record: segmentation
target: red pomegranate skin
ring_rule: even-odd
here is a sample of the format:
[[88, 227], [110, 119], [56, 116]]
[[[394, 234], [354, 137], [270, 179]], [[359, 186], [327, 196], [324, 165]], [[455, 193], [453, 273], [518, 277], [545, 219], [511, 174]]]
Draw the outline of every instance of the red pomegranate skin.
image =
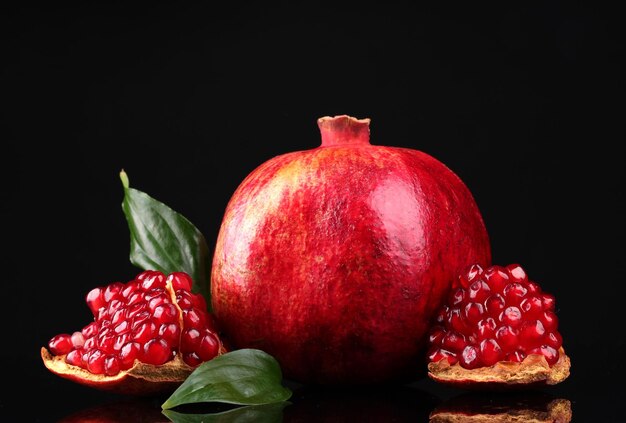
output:
[[303, 383], [326, 384], [370, 384], [414, 377], [424, 365], [425, 341], [433, 313], [441, 306], [455, 276], [470, 263], [490, 264], [490, 244], [481, 214], [468, 188], [449, 168], [428, 154], [412, 149], [371, 145], [369, 141], [369, 120], [341, 116], [319, 118], [318, 123], [322, 136], [321, 147], [277, 156], [263, 163], [242, 181], [227, 205], [214, 252], [211, 282], [213, 311], [236, 348], [259, 348], [276, 357], [287, 379]]

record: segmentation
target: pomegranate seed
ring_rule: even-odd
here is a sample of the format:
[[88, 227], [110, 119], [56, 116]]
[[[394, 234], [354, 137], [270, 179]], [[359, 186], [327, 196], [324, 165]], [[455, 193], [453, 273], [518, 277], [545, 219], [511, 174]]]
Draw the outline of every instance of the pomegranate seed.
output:
[[465, 307], [465, 316], [468, 322], [472, 324], [478, 323], [482, 319], [483, 311], [483, 306], [479, 303], [468, 303]]
[[532, 282], [529, 281], [527, 284], [528, 293], [534, 295], [540, 293], [541, 293], [541, 288], [536, 283]]
[[513, 327], [517, 327], [522, 321], [522, 314], [518, 307], [510, 306], [505, 309], [500, 315], [499, 319], [503, 324], [512, 326]]
[[[132, 319], [138, 314], [146, 310], [146, 305], [143, 303], [136, 303], [138, 304], [133, 304], [128, 306], [126, 313], [126, 318], [128, 319]], [[146, 314], [149, 318], [149, 312], [146, 312]]]
[[535, 318], [539, 316], [543, 310], [542, 304], [542, 300], [536, 296], [532, 296], [523, 299], [520, 304], [520, 308], [524, 313], [526, 317]]
[[522, 362], [525, 358], [526, 356], [527, 355], [520, 351], [515, 351], [508, 353], [505, 358], [505, 361], [518, 362]]
[[509, 274], [506, 269], [500, 266], [492, 266], [485, 271], [484, 276], [488, 281], [492, 291], [497, 292], [501, 292], [504, 288], [509, 282]]
[[546, 330], [551, 332], [555, 330], [557, 327], [558, 323], [558, 319], [556, 315], [552, 312], [551, 311], [547, 311], [543, 313], [542, 319], [541, 319], [546, 329]]
[[502, 350], [496, 340], [489, 338], [491, 339], [484, 339], [480, 344], [480, 350], [482, 361], [485, 366], [490, 366], [502, 360], [503, 355]]
[[462, 302], [463, 302], [465, 295], [465, 290], [462, 288], [457, 288], [457, 289], [453, 291], [451, 296], [450, 298], [450, 302], [452, 305], [456, 305]]
[[93, 336], [93, 337], [87, 339], [84, 344], [83, 347], [84, 350], [92, 350], [92, 349], [97, 347], [97, 336]]
[[479, 339], [485, 339], [493, 337], [495, 334], [495, 330], [497, 326], [496, 322], [493, 318], [489, 317], [478, 322], [478, 335]]
[[445, 333], [443, 329], [444, 328], [433, 328], [429, 334], [429, 343], [432, 344], [439, 345]]
[[530, 349], [534, 348], [541, 343], [542, 339], [545, 334], [545, 329], [541, 321], [538, 320], [533, 322], [529, 321], [523, 323], [520, 329], [519, 338], [520, 345], [526, 349]]
[[98, 311], [96, 318], [96, 320], [101, 322], [101, 323], [105, 320], [109, 318], [108, 312], [108, 308], [106, 307], [101, 307]]
[[203, 362], [200, 358], [195, 352], [190, 352], [192, 353], [184, 353], [183, 356], [183, 361], [187, 364], [193, 367], [197, 366]]
[[458, 352], [462, 351], [466, 344], [464, 335], [459, 334], [453, 331], [448, 331], [444, 336], [441, 344], [443, 348], [453, 352]]
[[185, 352], [194, 351], [199, 344], [200, 340], [200, 332], [196, 329], [191, 328], [183, 332], [181, 339], [181, 351]]
[[146, 291], [150, 290], [155, 289], [163, 290], [166, 286], [166, 278], [162, 273], [158, 272], [154, 272], [154, 273], [145, 277], [141, 282], [141, 287]]
[[555, 300], [553, 296], [549, 294], [543, 294], [542, 298], [543, 308], [544, 310], [553, 311], [555, 307]]
[[485, 306], [489, 315], [495, 318], [499, 316], [502, 311], [505, 307], [506, 303], [503, 297], [499, 294], [494, 294], [487, 298], [485, 302]]
[[101, 350], [97, 349], [88, 353], [87, 365], [88, 370], [92, 373], [97, 374], [104, 374], [104, 363], [106, 356]]
[[55, 336], [49, 341], [48, 345], [51, 352], [55, 355], [63, 355], [68, 353], [72, 350], [73, 346], [70, 334], [60, 334]]
[[480, 277], [483, 273], [483, 270], [481, 266], [477, 264], [473, 264], [463, 273], [459, 276], [459, 280], [461, 287], [468, 288], [476, 278]]
[[487, 283], [480, 279], [473, 282], [470, 286], [468, 290], [468, 299], [477, 302], [482, 302], [492, 293]]
[[169, 303], [165, 303], [160, 305], [155, 308], [153, 312], [153, 316], [156, 322], [161, 323], [165, 323], [176, 322], [178, 319], [178, 310], [173, 304]]
[[148, 309], [153, 313], [156, 308], [161, 305], [166, 304], [170, 301], [170, 298], [166, 295], [168, 294], [160, 294], [162, 295], [153, 298], [149, 301], [148, 305]]
[[136, 342], [129, 342], [122, 347], [118, 355], [120, 362], [120, 366], [122, 370], [126, 370], [133, 366], [135, 360], [139, 358], [140, 353], [141, 349], [140, 344]]
[[133, 340], [142, 344], [145, 343], [154, 337], [157, 333], [157, 326], [151, 321], [146, 321], [138, 326], [133, 332]]
[[157, 365], [161, 365], [165, 363], [170, 360], [172, 354], [172, 350], [165, 340], [160, 338], [150, 339], [144, 346], [143, 351], [142, 361], [149, 364]]
[[86, 326], [81, 331], [85, 339], [91, 338], [92, 337], [97, 334], [98, 331], [100, 326], [98, 323], [94, 321]]
[[447, 359], [449, 364], [453, 364], [457, 362], [458, 361], [455, 354], [445, 350], [440, 349], [436, 349], [430, 354], [429, 355], [429, 360], [432, 362], [438, 362], [443, 359]]
[[101, 287], [98, 287], [93, 289], [87, 294], [86, 298], [86, 302], [88, 306], [92, 312], [94, 316], [97, 316], [100, 308], [106, 305], [106, 300], [105, 302], [103, 290]]
[[121, 308], [114, 312], [114, 313], [111, 319], [111, 323], [114, 325], [117, 325], [123, 321], [127, 318], [126, 313], [127, 315], [127, 311], [125, 308]]
[[198, 310], [203, 310], [203, 311], [207, 310], [207, 305], [205, 300], [203, 296], [198, 294], [191, 294], [191, 298], [193, 305], [193, 307], [197, 309]]
[[185, 327], [194, 328], [198, 329], [204, 327], [205, 323], [202, 313], [194, 308], [188, 310], [184, 310], [183, 314], [183, 318]]
[[124, 345], [126, 345], [130, 339], [129, 333], [125, 333], [123, 334], [115, 337], [115, 341], [113, 345], [113, 350], [116, 351], [120, 351]]
[[98, 347], [102, 350], [107, 353], [113, 353], [116, 340], [116, 336], [114, 332], [111, 331], [104, 335], [99, 335], [97, 341]]
[[171, 283], [172, 287], [175, 291], [181, 290], [189, 292], [192, 288], [192, 281], [190, 277], [186, 273], [180, 272], [173, 272], [168, 276], [167, 281]]
[[142, 291], [137, 291], [139, 292], [134, 292], [127, 298], [126, 303], [128, 305], [132, 305], [139, 304], [143, 305], [144, 296], [144, 292]]
[[114, 332], [118, 335], [127, 333], [131, 331], [130, 325], [128, 321], [125, 320], [121, 322], [116, 326], [115, 325]]
[[113, 376], [117, 375], [120, 371], [120, 364], [118, 360], [115, 356], [110, 355], [105, 358], [104, 365], [104, 373], [109, 376]]
[[473, 345], [467, 345], [463, 350], [459, 362], [461, 366], [467, 369], [473, 369], [481, 366], [480, 359], [479, 354], [480, 356], [479, 350]]
[[550, 332], [546, 337], [546, 344], [558, 350], [562, 345], [562, 338], [559, 332]]
[[85, 338], [82, 332], [77, 332], [72, 333], [71, 338], [72, 348], [75, 349], [82, 348], [85, 342]]
[[120, 282], [114, 282], [106, 287], [104, 292], [104, 296], [105, 302], [109, 303], [115, 299], [119, 300], [123, 300], [122, 290], [126, 286]]
[[528, 292], [527, 288], [523, 284], [517, 283], [512, 283], [506, 286], [503, 291], [504, 296], [508, 304], [519, 305], [521, 301]]
[[169, 345], [173, 347], [177, 347], [180, 339], [180, 329], [178, 325], [173, 323], [165, 323], [160, 326], [159, 331], [159, 336], [167, 341]]
[[518, 346], [517, 331], [509, 326], [502, 326], [496, 330], [496, 337], [500, 345], [505, 349], [510, 350]]
[[147, 311], [143, 311], [138, 313], [132, 318], [131, 330], [135, 331], [142, 325], [149, 321], [152, 315]]
[[82, 360], [83, 350], [81, 349], [76, 349], [71, 351], [66, 355], [65, 359], [66, 363], [76, 366], [82, 367]]
[[176, 295], [177, 301], [178, 306], [183, 310], [189, 309], [193, 307], [193, 305], [192, 298], [190, 293], [185, 291], [179, 290]]
[[435, 321], [440, 324], [442, 324], [446, 321], [448, 314], [449, 310], [448, 306], [445, 306], [441, 308], [441, 309], [437, 314]]
[[[438, 311], [428, 341], [430, 346], [428, 356], [431, 361], [437, 361], [445, 358], [459, 363], [462, 367], [470, 369], [482, 366], [490, 366], [502, 360], [520, 362], [530, 353], [544, 355], [549, 364], [553, 365], [558, 359], [558, 350], [562, 344], [562, 338], [557, 329], [558, 319], [554, 311], [554, 297], [542, 291], [539, 285], [529, 280], [523, 268], [516, 263], [505, 267], [492, 266], [484, 270], [479, 267], [473, 267], [460, 276], [448, 298], [449, 302]], [[186, 352], [197, 351], [197, 338], [187, 338], [186, 343], [190, 345]]]
[[91, 351], [85, 350], [83, 347], [82, 351], [83, 353], [81, 358], [81, 362], [80, 366], [85, 369], [88, 369], [88, 360], [90, 355], [93, 350]]
[[558, 361], [559, 357], [559, 352], [551, 346], [547, 345], [542, 345], [542, 346], [531, 350], [529, 354], [538, 354], [543, 355], [550, 366], [552, 366]]
[[219, 345], [218, 341], [212, 333], [207, 330], [202, 338], [201, 338], [198, 350], [197, 351], [198, 356], [204, 361], [208, 361], [215, 357], [218, 353], [219, 349]]
[[121, 292], [122, 296], [122, 298], [127, 299], [134, 293], [136, 293], [136, 291], [140, 290], [138, 281], [134, 280], [135, 281], [128, 282]]
[[528, 281], [528, 278], [526, 273], [522, 267], [518, 264], [511, 264], [507, 266], [506, 265], [506, 269], [511, 278], [512, 282], [524, 283]]

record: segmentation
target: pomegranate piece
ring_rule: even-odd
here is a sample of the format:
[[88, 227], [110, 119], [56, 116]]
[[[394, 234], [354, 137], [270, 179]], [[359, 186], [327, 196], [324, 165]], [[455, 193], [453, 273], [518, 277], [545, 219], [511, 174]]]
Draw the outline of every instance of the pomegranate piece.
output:
[[531, 384], [557, 384], [569, 376], [570, 361], [562, 346], [562, 337], [558, 330], [558, 319], [555, 313], [554, 296], [543, 292], [539, 285], [529, 280], [527, 274], [520, 265], [514, 264], [504, 267], [494, 265], [485, 269], [475, 263], [465, 270], [454, 283], [447, 302], [439, 312], [429, 335], [429, 377], [440, 382], [464, 387], [485, 386], [503, 387], [524, 386]]
[[[192, 280], [186, 273], [178, 272], [167, 275], [157, 271], [146, 270], [127, 283], [115, 282], [105, 287], [94, 288], [86, 296], [86, 302], [95, 319], [80, 331], [56, 335], [48, 343], [48, 349], [42, 347], [42, 357], [47, 368], [61, 376], [93, 387], [127, 393], [152, 393], [175, 387], [198, 365], [226, 351], [217, 333], [213, 319], [206, 309], [206, 303], [200, 295], [191, 292]], [[193, 337], [198, 342], [189, 342]]]

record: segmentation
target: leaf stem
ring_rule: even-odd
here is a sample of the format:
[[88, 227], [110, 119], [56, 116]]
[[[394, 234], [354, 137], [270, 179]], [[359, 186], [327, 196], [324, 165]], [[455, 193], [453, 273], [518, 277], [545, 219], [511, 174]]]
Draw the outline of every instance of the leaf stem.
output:
[[128, 176], [124, 170], [122, 169], [120, 172], [120, 178], [122, 182], [124, 189], [127, 190], [129, 189], [129, 180]]

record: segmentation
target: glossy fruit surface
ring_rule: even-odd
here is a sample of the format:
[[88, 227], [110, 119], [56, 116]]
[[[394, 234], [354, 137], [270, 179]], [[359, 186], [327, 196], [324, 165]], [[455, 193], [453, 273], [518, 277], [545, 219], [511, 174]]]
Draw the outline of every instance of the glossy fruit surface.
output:
[[132, 393], [150, 393], [180, 383], [194, 367], [213, 358], [224, 351], [211, 315], [207, 311], [204, 298], [191, 292], [192, 280], [186, 273], [176, 272], [167, 276], [157, 271], [145, 271], [127, 283], [115, 282], [107, 286], [94, 288], [86, 295], [86, 302], [93, 315], [93, 320], [80, 331], [56, 335], [48, 343], [48, 350], [42, 348], [42, 356], [47, 367], [59, 375], [83, 384], [100, 388]]
[[357, 119], [344, 115], [318, 119], [322, 140], [321, 147], [277, 156], [262, 164], [244, 179], [229, 201], [219, 233], [214, 256], [211, 282], [213, 310], [235, 347], [260, 348], [277, 358], [286, 377], [297, 381], [328, 384], [380, 382], [414, 375], [418, 370], [431, 318], [442, 303], [456, 274], [475, 261], [485, 264], [490, 262], [489, 240], [480, 213], [468, 188], [449, 168], [428, 154], [413, 149], [371, 145], [369, 141], [369, 119]]
[[[514, 264], [504, 267], [494, 265], [483, 270], [480, 265], [474, 264], [466, 269], [454, 283], [446, 304], [440, 309], [429, 335], [429, 361], [434, 364], [443, 361], [452, 366], [456, 365], [465, 370], [485, 369], [482, 373], [489, 374], [489, 368], [499, 363], [545, 363], [544, 370], [549, 371], [558, 364], [562, 367], [563, 361], [562, 337], [558, 330], [558, 319], [555, 313], [555, 301], [553, 296], [543, 291], [539, 285], [529, 280], [527, 274], [520, 265]], [[459, 370], [463, 375], [472, 374]], [[509, 366], [512, 372], [517, 368]]]

